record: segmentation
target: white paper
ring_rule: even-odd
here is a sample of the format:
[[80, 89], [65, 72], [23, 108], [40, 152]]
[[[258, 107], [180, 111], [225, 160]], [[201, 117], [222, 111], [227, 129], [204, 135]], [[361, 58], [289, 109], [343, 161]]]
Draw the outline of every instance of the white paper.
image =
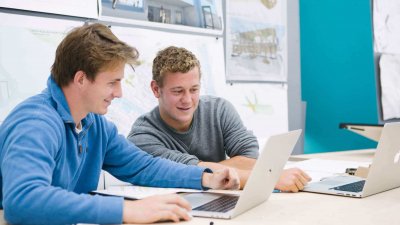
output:
[[134, 199], [141, 199], [152, 196], [156, 195], [171, 194], [183, 192], [187, 193], [190, 192], [202, 192], [202, 190], [191, 189], [179, 188], [158, 188], [154, 187], [134, 186], [111, 186], [104, 190], [98, 190], [93, 192], [106, 195], [119, 196]]
[[396, 118], [400, 118], [400, 88], [399, 90], [400, 84], [400, 55], [382, 54], [379, 64], [380, 66], [380, 74], [381, 96], [381, 102], [382, 108], [383, 120], [393, 119]]
[[374, 35], [375, 47], [375, 51], [383, 53], [391, 53], [400, 54], [400, 17], [400, 1], [396, 0], [374, 0], [373, 11]]

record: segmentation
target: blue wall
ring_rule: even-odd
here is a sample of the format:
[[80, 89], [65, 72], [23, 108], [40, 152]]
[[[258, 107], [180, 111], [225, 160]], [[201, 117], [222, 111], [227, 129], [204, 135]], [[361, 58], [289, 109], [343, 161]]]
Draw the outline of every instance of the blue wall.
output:
[[304, 153], [308, 153], [370, 148], [376, 147], [376, 143], [366, 138], [346, 130], [339, 129], [339, 123], [343, 122], [362, 123], [378, 123], [378, 114], [376, 98], [376, 88], [374, 71], [372, 25], [370, 0], [299, 0], [300, 4], [301, 66], [302, 98], [306, 103], [306, 120]]

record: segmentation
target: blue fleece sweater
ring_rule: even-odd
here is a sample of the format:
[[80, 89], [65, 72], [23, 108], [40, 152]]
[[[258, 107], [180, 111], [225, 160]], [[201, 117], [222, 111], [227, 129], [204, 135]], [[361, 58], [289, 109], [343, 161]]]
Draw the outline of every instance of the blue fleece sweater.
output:
[[32, 97], [17, 106], [9, 115], [0, 128], [0, 185], [1, 189], [0, 198], [4, 211], [5, 220], [13, 224], [61, 224], [84, 223], [99, 223], [103, 224], [122, 223], [123, 199], [118, 197], [93, 196], [86, 193], [97, 188], [101, 169], [105, 170], [124, 181], [139, 185], [149, 186], [194, 188], [201, 189], [201, 178], [204, 168], [179, 164], [170, 161], [152, 157], [129, 142], [122, 136], [118, 134], [116, 127], [102, 116], [90, 113], [82, 121], [82, 132], [76, 134], [75, 125], [63, 92], [53, 79], [49, 78], [46, 89], [40, 94]]

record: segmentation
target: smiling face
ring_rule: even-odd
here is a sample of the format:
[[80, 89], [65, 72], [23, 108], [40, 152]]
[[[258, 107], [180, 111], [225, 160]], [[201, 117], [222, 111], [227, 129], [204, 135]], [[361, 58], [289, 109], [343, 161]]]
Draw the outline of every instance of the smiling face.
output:
[[114, 98], [118, 98], [122, 97], [121, 81], [124, 76], [124, 72], [125, 64], [121, 63], [116, 66], [112, 68], [101, 71], [97, 74], [94, 81], [90, 81], [86, 76], [82, 79], [85, 79], [85, 86], [82, 90], [81, 96], [86, 113], [90, 112], [103, 115], [103, 114], [107, 113], [108, 108]]
[[185, 73], [180, 72], [172, 73], [170, 72], [165, 74], [161, 88], [154, 79], [151, 84], [152, 90], [155, 96], [159, 101], [159, 109], [161, 117], [165, 123], [166, 123], [171, 127], [179, 131], [187, 131], [189, 128], [193, 118], [194, 113], [198, 106], [200, 87], [200, 76], [198, 67], [196, 67]]

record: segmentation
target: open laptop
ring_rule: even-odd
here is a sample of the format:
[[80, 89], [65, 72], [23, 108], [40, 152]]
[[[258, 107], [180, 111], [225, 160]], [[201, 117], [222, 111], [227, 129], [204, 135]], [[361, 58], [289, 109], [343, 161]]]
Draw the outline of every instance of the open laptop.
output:
[[365, 197], [392, 189], [396, 188], [400, 186], [400, 123], [386, 123], [383, 128], [375, 154], [366, 179], [354, 176], [334, 176], [318, 182], [309, 183], [302, 191], [311, 192], [329, 194], [360, 198]]
[[204, 192], [198, 193], [186, 193], [180, 194], [192, 204], [192, 216], [230, 219], [266, 201], [272, 192], [280, 176], [284, 166], [288, 159], [301, 133], [301, 130], [296, 130], [287, 133], [270, 137], [262, 151], [249, 177], [246, 185], [240, 195], [231, 194], [211, 193]]

